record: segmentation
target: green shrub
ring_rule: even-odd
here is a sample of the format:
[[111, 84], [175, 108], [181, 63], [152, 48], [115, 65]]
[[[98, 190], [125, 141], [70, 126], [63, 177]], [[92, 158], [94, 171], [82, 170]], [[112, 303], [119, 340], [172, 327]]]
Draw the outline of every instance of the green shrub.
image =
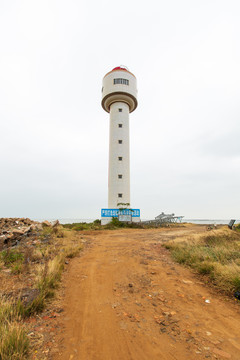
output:
[[234, 288], [236, 291], [240, 291], [240, 276], [236, 276], [238, 277], [233, 278], [233, 284]]
[[113, 217], [110, 223], [106, 225], [109, 225], [110, 229], [112, 227], [121, 228], [126, 227], [126, 223], [119, 221], [119, 219], [115, 217]]
[[8, 266], [14, 263], [19, 262], [23, 262], [24, 256], [23, 254], [18, 251], [14, 250], [5, 250], [1, 252], [1, 258], [5, 265]]
[[23, 272], [23, 264], [21, 263], [16, 263], [18, 264], [14, 264], [11, 269], [12, 274], [17, 275]]
[[107, 224], [102, 227], [109, 230], [113, 230], [119, 228], [144, 228], [142, 224], [141, 223], [129, 222], [130, 223], [126, 222], [119, 221], [119, 219], [115, 217], [113, 217], [110, 223]]
[[101, 220], [99, 219], [95, 219], [97, 220], [94, 220], [93, 224], [96, 225], [101, 225]]
[[240, 223], [238, 224], [235, 225], [235, 230], [240, 231]]

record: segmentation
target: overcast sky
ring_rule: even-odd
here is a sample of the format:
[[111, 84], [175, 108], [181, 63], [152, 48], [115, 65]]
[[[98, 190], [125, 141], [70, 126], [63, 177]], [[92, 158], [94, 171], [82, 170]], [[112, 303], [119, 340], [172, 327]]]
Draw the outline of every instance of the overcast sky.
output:
[[0, 159], [0, 217], [61, 218], [100, 218], [100, 208], [107, 207], [109, 114], [101, 108], [101, 89], [103, 76], [114, 67], [124, 64], [136, 75], [138, 83], [139, 106], [130, 116], [131, 168], [131, 207], [141, 209], [141, 218], [153, 218], [162, 211], [183, 215], [187, 218], [208, 218], [217, 219], [240, 218], [240, 60], [240, 0], [167, 0], [132, 1], [94, 0], [0, 0], [0, 120], [1, 124]]

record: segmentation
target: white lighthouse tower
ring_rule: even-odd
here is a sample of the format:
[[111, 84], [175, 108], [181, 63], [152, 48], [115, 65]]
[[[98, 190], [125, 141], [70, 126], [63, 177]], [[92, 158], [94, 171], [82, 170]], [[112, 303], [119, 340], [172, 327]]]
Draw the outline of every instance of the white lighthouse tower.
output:
[[125, 208], [125, 214], [122, 209], [120, 213], [127, 215], [132, 214], [136, 222], [141, 212], [127, 211], [127, 208], [130, 208], [130, 166], [129, 143], [129, 114], [137, 108], [137, 91], [136, 78], [126, 67], [120, 66], [115, 68], [104, 76], [102, 90], [102, 108], [110, 114], [109, 156], [108, 189], [108, 209], [102, 209], [102, 224], [107, 223], [114, 217], [118, 217], [119, 213], [118, 209]]

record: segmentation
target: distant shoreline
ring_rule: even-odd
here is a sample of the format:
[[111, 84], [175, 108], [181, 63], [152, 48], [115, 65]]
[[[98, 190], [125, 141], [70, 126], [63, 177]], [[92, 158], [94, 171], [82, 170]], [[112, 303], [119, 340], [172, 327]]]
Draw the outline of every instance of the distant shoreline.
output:
[[[182, 223], [204, 224], [216, 224], [221, 225], [219, 224], [226, 225], [230, 222], [230, 220], [232, 219], [228, 218], [230, 219], [183, 219]], [[59, 221], [61, 224], [74, 223], [80, 223], [84, 222], [88, 223], [92, 222], [97, 219], [91, 219], [71, 218], [50, 218], [52, 219], [46, 218], [48, 219], [33, 219], [40, 222], [46, 220], [50, 221], [59, 220]], [[234, 223], [240, 223], [240, 219], [236, 219], [236, 222]], [[142, 219], [142, 221], [145, 221], [150, 219]]]

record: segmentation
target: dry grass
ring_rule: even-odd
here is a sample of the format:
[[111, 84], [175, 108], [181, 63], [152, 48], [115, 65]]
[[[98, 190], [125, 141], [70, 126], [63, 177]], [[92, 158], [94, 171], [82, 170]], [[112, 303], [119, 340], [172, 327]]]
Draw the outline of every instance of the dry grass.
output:
[[[23, 310], [24, 316], [29, 316], [35, 313], [40, 312], [44, 309], [49, 298], [53, 297], [55, 289], [58, 287], [65, 264], [66, 258], [72, 258], [78, 255], [82, 248], [82, 244], [79, 236], [75, 236], [74, 232], [60, 229], [61, 237], [56, 236], [60, 233], [55, 229], [52, 233], [52, 239], [49, 244], [41, 247], [33, 253], [33, 258], [36, 259], [36, 253], [38, 258], [42, 259], [41, 263], [36, 265], [34, 270], [35, 272], [35, 281], [36, 287], [39, 291], [39, 292], [35, 299]], [[49, 235], [49, 228], [48, 233]]]
[[[29, 302], [23, 302], [19, 296], [14, 298], [4, 297], [0, 298], [0, 360], [21, 360], [27, 358], [29, 350], [29, 341], [22, 320], [25, 318], [42, 311], [46, 306], [50, 298], [54, 296], [54, 290], [58, 287], [65, 264], [66, 259], [76, 257], [82, 248], [82, 242], [80, 236], [75, 232], [58, 227], [60, 228], [44, 228], [40, 237], [40, 243], [35, 247], [23, 247], [19, 246], [16, 250], [8, 250], [0, 252], [0, 257], [2, 265], [11, 269], [12, 274], [20, 274], [22, 280], [24, 283], [24, 276], [34, 278], [34, 286], [30, 290], [35, 291], [33, 299]], [[27, 286], [23, 283], [23, 287]]]
[[173, 258], [178, 262], [192, 268], [202, 275], [206, 275], [210, 281], [222, 290], [228, 293], [231, 293], [235, 291], [240, 291], [240, 234], [236, 232], [228, 231], [226, 229], [222, 230], [209, 232], [206, 236], [206, 233], [197, 238], [192, 238], [187, 241], [176, 242], [172, 241], [164, 245], [164, 246], [170, 250]]
[[18, 360], [25, 359], [28, 352], [29, 346], [29, 340], [27, 336], [26, 331], [23, 324], [21, 320], [21, 315], [18, 306], [11, 300], [7, 300], [0, 297], [0, 360]]
[[26, 358], [28, 352], [29, 344], [29, 340], [27, 336], [25, 331], [22, 326], [19, 322], [10, 322], [12, 323], [5, 322], [5, 324], [0, 327], [0, 360], [21, 360]]

